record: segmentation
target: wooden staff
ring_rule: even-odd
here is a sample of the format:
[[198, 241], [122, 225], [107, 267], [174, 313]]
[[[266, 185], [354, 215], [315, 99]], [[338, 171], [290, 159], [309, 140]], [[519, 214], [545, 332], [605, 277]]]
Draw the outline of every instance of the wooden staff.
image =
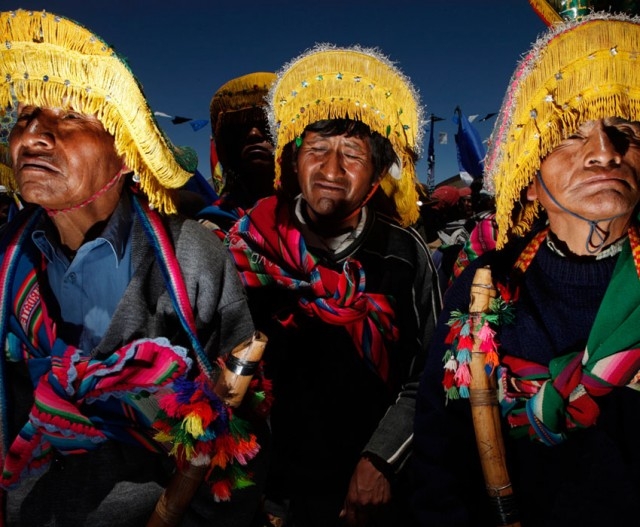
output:
[[480, 350], [481, 342], [476, 333], [481, 326], [481, 316], [488, 310], [491, 299], [497, 295], [492, 280], [490, 268], [479, 268], [476, 272], [471, 289], [470, 315], [474, 340], [470, 366], [471, 378], [469, 389], [471, 409], [477, 445], [487, 491], [496, 515], [496, 525], [500, 527], [520, 527], [519, 516], [510, 479], [507, 470], [498, 403], [495, 373], [488, 374], [485, 368], [485, 353]]
[[[250, 339], [240, 344], [234, 348], [227, 359], [214, 387], [215, 392], [226, 405], [233, 407], [239, 406], [248, 388], [266, 346], [267, 338], [263, 333], [256, 331]], [[178, 526], [192, 499], [205, 477], [210, 467], [210, 459], [198, 459], [195, 463], [193, 460], [186, 469], [176, 471], [169, 484], [164, 490], [157, 503], [154, 511], [148, 522], [146, 527], [174, 527]]]

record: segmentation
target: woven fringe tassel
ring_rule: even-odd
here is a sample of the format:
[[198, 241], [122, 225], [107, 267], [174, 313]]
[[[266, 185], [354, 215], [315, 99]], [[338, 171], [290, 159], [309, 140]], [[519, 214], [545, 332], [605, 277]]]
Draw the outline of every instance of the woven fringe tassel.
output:
[[[6, 12], [0, 21], [7, 41], [0, 52], [0, 60], [8, 78], [0, 86], [0, 103], [5, 107], [14, 105], [16, 100], [40, 106], [51, 105], [51, 101], [65, 101], [76, 110], [97, 117], [115, 138], [115, 148], [119, 155], [123, 155], [128, 166], [140, 176], [142, 188], [155, 208], [162, 212], [170, 213], [176, 210], [170, 194], [164, 188], [177, 188], [185, 184], [197, 166], [197, 157], [189, 151], [176, 150], [160, 129], [137, 82], [126, 64], [100, 39], [78, 24], [44, 12], [29, 13], [20, 9], [14, 15]], [[12, 190], [17, 188], [11, 171], [4, 169], [0, 171], [3, 185]]]

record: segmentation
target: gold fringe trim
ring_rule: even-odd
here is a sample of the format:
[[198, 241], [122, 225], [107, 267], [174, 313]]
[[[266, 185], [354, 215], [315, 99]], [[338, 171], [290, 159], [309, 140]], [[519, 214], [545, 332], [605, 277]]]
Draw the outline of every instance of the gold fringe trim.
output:
[[[114, 136], [116, 152], [123, 156], [129, 168], [139, 175], [141, 187], [153, 207], [164, 213], [174, 213], [176, 209], [171, 193], [167, 189], [181, 187], [192, 175], [180, 165], [174, 154], [180, 155], [159, 128], [137, 81], [127, 66], [103, 41], [81, 26], [69, 20], [43, 12], [20, 11], [0, 13], [4, 44], [0, 49], [0, 105], [9, 106], [16, 99], [27, 104], [46, 106], [65, 104], [80, 112], [97, 116], [107, 131]], [[13, 176], [2, 169], [0, 176], [4, 185], [11, 189], [17, 189]]]
[[[552, 31], [537, 43], [514, 74], [493, 132], [488, 154], [486, 174], [490, 191], [495, 189], [499, 248], [505, 244], [511, 235], [522, 235], [529, 231], [539, 211], [538, 203], [521, 203], [521, 193], [532, 181], [540, 166], [540, 161], [564, 139], [586, 121], [614, 116], [636, 121], [640, 120], [640, 25], [637, 20], [622, 16], [600, 16], [594, 19], [588, 17], [577, 23], [567, 24]], [[514, 209], [522, 208], [522, 212], [514, 214]]]
[[380, 184], [385, 194], [394, 200], [401, 225], [405, 227], [411, 226], [417, 222], [420, 216], [418, 203], [419, 197], [416, 182], [414, 159], [406, 155], [402, 160], [403, 165], [402, 176], [399, 180], [388, 174], [383, 177]]
[[382, 187], [388, 195], [393, 197], [403, 225], [409, 225], [417, 220], [418, 212], [415, 170], [413, 160], [420, 152], [424, 121], [418, 95], [410, 81], [383, 56], [375, 50], [360, 48], [342, 49], [323, 43], [285, 66], [268, 96], [269, 106], [269, 122], [272, 135], [276, 140], [276, 186], [278, 186], [281, 171], [280, 164], [284, 147], [302, 134], [307, 125], [320, 120], [342, 118], [348, 118], [364, 122], [374, 131], [389, 139], [403, 165], [401, 181], [392, 181], [390, 174], [383, 177]]

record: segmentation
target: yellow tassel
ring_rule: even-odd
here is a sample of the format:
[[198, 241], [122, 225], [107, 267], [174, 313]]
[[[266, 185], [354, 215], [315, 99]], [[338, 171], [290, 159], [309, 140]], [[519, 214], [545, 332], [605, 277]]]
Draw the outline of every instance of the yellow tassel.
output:
[[175, 437], [171, 434], [165, 433], [167, 432], [158, 431], [154, 436], [155, 440], [161, 443], [169, 443], [173, 442], [174, 438]]
[[497, 247], [502, 247], [512, 235], [526, 234], [540, 211], [538, 203], [522, 202], [522, 192], [532, 181], [540, 166], [540, 161], [583, 123], [590, 120], [616, 116], [633, 121], [640, 121], [640, 25], [638, 21], [624, 16], [599, 14], [571, 23], [557, 26], [536, 42], [514, 73], [493, 131], [486, 163], [486, 177], [489, 189], [495, 190], [498, 232]]
[[414, 161], [420, 151], [423, 128], [423, 112], [418, 95], [408, 78], [377, 51], [360, 48], [344, 49], [321, 44], [288, 64], [278, 76], [278, 80], [269, 93], [269, 118], [272, 135], [276, 138], [276, 186], [278, 186], [281, 173], [280, 161], [284, 147], [301, 135], [307, 125], [320, 120], [340, 118], [348, 118], [361, 121], [390, 141], [403, 166], [401, 181], [395, 181], [389, 174], [383, 178], [381, 185], [386, 194], [393, 198], [402, 224], [409, 225], [416, 221], [419, 213]]
[[203, 420], [196, 414], [189, 414], [183, 421], [183, 427], [189, 434], [195, 438], [203, 437], [204, 433]]
[[[0, 25], [4, 44], [0, 49], [0, 78], [5, 80], [0, 86], [0, 103], [4, 107], [11, 106], [16, 99], [27, 104], [46, 106], [65, 104], [80, 112], [97, 116], [107, 131], [113, 135], [117, 152], [124, 157], [128, 166], [141, 177], [141, 187], [155, 208], [164, 213], [176, 212], [171, 195], [166, 189], [177, 188], [185, 184], [196, 167], [193, 155], [180, 160], [186, 167], [181, 166], [174, 152], [175, 148], [161, 131], [138, 83], [126, 64], [98, 37], [74, 22], [48, 13], [19, 11], [0, 13]], [[11, 189], [16, 189], [13, 173], [4, 166], [0, 171], [3, 184]], [[10, 162], [3, 156], [2, 162]]]

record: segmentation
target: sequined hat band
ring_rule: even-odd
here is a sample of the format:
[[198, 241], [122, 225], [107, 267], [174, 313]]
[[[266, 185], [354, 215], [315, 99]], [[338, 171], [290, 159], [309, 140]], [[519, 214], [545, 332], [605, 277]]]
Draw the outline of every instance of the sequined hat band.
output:
[[409, 80], [391, 61], [377, 50], [358, 47], [340, 48], [330, 44], [319, 44], [286, 65], [277, 75], [277, 80], [268, 95], [270, 131], [276, 142], [276, 186], [280, 179], [282, 153], [285, 146], [301, 136], [308, 125], [321, 120], [343, 118], [358, 120], [368, 125], [371, 130], [389, 139], [400, 162], [395, 171], [391, 170], [381, 179], [381, 188], [394, 200], [399, 217], [405, 226], [415, 222], [419, 216], [415, 169], [415, 162], [420, 152], [424, 122], [418, 93]]
[[580, 20], [556, 25], [536, 42], [518, 66], [511, 79], [490, 139], [485, 164], [485, 184], [488, 191], [496, 196], [497, 247], [501, 247], [513, 236], [521, 236], [528, 232], [540, 211], [538, 201], [530, 202], [523, 198], [523, 192], [533, 180], [542, 160], [565, 138], [576, 131], [586, 121], [617, 116], [634, 122], [640, 120], [640, 19], [636, 17], [595, 13]]

